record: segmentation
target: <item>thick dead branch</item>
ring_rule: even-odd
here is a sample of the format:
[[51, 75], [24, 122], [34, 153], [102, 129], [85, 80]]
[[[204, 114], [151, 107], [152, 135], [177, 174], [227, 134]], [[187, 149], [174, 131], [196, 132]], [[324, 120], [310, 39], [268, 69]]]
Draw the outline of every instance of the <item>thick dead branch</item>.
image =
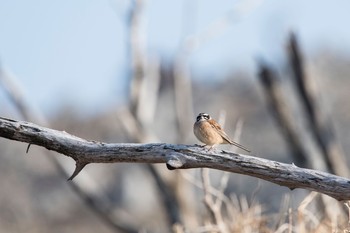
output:
[[269, 107], [278, 124], [287, 144], [296, 164], [303, 166], [311, 167], [311, 165], [308, 161], [307, 156], [302, 146], [301, 139], [298, 134], [293, 124], [293, 120], [289, 111], [286, 105], [286, 101], [280, 86], [279, 80], [275, 71], [264, 63], [261, 63], [259, 69], [259, 77], [262, 84], [264, 88], [268, 101]]
[[321, 154], [327, 165], [328, 170], [333, 173], [343, 176], [349, 177], [349, 170], [346, 164], [346, 160], [335, 134], [333, 126], [330, 118], [322, 109], [319, 100], [319, 94], [316, 88], [311, 88], [311, 79], [305, 73], [303, 57], [296, 35], [292, 33], [289, 39], [288, 55], [293, 74], [293, 78], [297, 87], [297, 91], [301, 98], [307, 117], [308, 122], [313, 136], [322, 153]]
[[198, 146], [169, 144], [163, 143], [139, 144], [125, 143], [105, 143], [93, 141], [88, 141], [64, 132], [42, 127], [31, 123], [3, 118], [0, 117], [0, 136], [9, 139], [34, 144], [52, 150], [70, 157], [80, 163], [115, 163], [119, 162], [140, 163], [165, 163], [170, 167], [176, 169], [183, 169], [205, 167], [257, 177], [292, 189], [301, 188], [312, 190], [328, 195], [340, 201], [345, 200], [350, 200], [350, 180], [345, 178], [319, 171], [300, 168], [292, 165], [269, 160], [246, 155], [242, 155], [226, 151], [218, 150], [209, 151], [206, 149]]

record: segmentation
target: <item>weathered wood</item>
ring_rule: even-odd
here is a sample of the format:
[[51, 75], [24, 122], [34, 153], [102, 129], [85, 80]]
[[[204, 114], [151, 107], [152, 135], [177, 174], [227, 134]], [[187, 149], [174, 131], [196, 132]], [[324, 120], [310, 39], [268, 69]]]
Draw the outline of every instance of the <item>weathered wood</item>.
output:
[[209, 151], [205, 148], [195, 145], [184, 145], [161, 143], [140, 144], [132, 143], [106, 143], [86, 140], [67, 133], [63, 131], [59, 131], [39, 126], [32, 123], [3, 118], [0, 117], [0, 136], [9, 139], [28, 143], [46, 148], [68, 156], [74, 159], [78, 165], [92, 163], [116, 163], [120, 162], [137, 163], [166, 163], [168, 168], [173, 169], [183, 169], [204, 167], [247, 175], [259, 178], [293, 189], [298, 188], [302, 188], [319, 192], [330, 196], [340, 201], [345, 200], [350, 200], [350, 180], [342, 177], [315, 170], [301, 168], [297, 167], [293, 164], [287, 164], [247, 155], [236, 154], [232, 152], [215, 149]]

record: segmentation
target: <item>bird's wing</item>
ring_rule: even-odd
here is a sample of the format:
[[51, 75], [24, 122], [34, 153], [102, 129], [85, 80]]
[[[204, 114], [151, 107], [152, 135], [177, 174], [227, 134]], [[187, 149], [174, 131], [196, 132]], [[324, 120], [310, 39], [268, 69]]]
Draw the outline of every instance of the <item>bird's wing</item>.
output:
[[211, 119], [212, 120], [209, 120], [212, 127], [219, 133], [222, 138], [230, 144], [235, 145], [235, 146], [240, 148], [248, 152], [252, 152], [251, 151], [247, 149], [247, 148], [240, 144], [235, 142], [229, 138], [229, 137], [223, 130], [219, 124], [215, 121]]
[[229, 137], [223, 130], [219, 124], [214, 120], [210, 119], [211, 120], [208, 120], [210, 124], [216, 131], [218, 133], [223, 137], [223, 139], [229, 143], [231, 143], [232, 140]]

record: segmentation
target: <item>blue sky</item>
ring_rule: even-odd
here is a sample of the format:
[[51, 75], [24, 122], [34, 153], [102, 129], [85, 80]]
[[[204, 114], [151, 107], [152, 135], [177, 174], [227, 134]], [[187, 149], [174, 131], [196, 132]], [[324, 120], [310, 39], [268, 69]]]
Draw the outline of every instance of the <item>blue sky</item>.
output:
[[[55, 0], [51, 1], [41, 0], [0, 0], [0, 59], [5, 68], [15, 74], [29, 98], [28, 101], [48, 115], [66, 103], [86, 112], [95, 112], [116, 104], [121, 104], [125, 101], [127, 91], [128, 45], [126, 14], [130, 5], [129, 1], [107, 0]], [[282, 57], [287, 33], [292, 30], [297, 32], [307, 54], [312, 54], [320, 48], [332, 49], [348, 53], [350, 49], [350, 33], [348, 29], [350, 2], [345, 0], [328, 1], [302, 0], [289, 1], [269, 0], [230, 1], [226, 0], [211, 1], [207, 0], [184, 0], [180, 1], [156, 0], [146, 0], [143, 28], [147, 52], [155, 56], [171, 57], [175, 54], [185, 36], [193, 34], [197, 35], [218, 19], [229, 15], [231, 20], [226, 28], [192, 52], [189, 60], [192, 70], [199, 75], [221, 77], [230, 69], [248, 68], [254, 72], [254, 63], [257, 56], [262, 56], [276, 64]], [[0, 106], [7, 104], [0, 87]], [[250, 4], [255, 4], [246, 11], [239, 10]]]

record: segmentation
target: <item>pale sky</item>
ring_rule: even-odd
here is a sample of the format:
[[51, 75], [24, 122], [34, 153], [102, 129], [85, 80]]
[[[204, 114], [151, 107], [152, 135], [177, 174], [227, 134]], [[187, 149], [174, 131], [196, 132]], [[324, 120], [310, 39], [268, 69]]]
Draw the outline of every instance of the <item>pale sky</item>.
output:
[[[126, 16], [130, 1], [117, 0], [0, 0], [0, 59], [4, 67], [16, 76], [24, 89], [30, 103], [49, 115], [66, 102], [82, 111], [89, 112], [99, 111], [109, 106], [125, 101], [127, 90], [128, 49]], [[197, 74], [211, 75], [219, 79], [230, 69], [250, 68], [253, 72], [256, 57], [260, 56], [276, 64], [282, 56], [286, 38], [289, 31], [293, 30], [297, 32], [307, 54], [312, 54], [322, 47], [350, 53], [350, 32], [348, 25], [350, 21], [350, 1], [342, 0], [328, 1], [304, 0], [253, 0], [233, 1], [223, 0], [214, 1], [206, 0], [183, 0], [179, 1], [147, 0], [145, 4], [145, 12], [143, 24], [144, 36], [147, 51], [152, 55], [170, 57], [176, 52], [184, 36], [193, 34], [197, 35], [218, 19], [229, 16], [231, 20], [228, 26], [193, 52], [189, 58], [191, 68]], [[0, 107], [7, 104], [0, 86]]]

